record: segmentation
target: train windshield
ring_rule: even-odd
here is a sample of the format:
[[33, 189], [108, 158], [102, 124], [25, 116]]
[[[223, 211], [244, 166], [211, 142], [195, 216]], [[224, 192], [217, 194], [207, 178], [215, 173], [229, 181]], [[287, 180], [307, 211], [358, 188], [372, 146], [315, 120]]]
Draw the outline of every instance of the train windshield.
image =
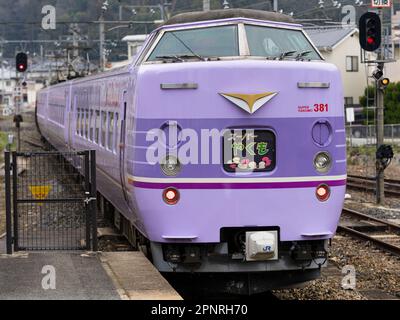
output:
[[303, 31], [298, 30], [284, 29], [251, 25], [245, 25], [246, 32], [249, 49], [251, 56], [280, 57], [290, 56], [314, 60], [321, 60], [321, 58], [302, 32]]
[[157, 45], [147, 60], [151, 61], [170, 58], [182, 58], [195, 57], [199, 58], [208, 57], [218, 57], [239, 56], [239, 49], [237, 25], [230, 25], [228, 26], [212, 27], [166, 32]]
[[284, 60], [284, 59], [301, 60], [321, 60], [320, 55], [302, 31], [297, 29], [282, 28], [249, 24], [233, 24], [229, 25], [197, 28], [166, 31], [162, 36], [149, 56], [147, 61], [171, 62], [184, 62], [194, 59], [207, 61], [210, 58], [218, 58], [257, 57], [261, 57]]

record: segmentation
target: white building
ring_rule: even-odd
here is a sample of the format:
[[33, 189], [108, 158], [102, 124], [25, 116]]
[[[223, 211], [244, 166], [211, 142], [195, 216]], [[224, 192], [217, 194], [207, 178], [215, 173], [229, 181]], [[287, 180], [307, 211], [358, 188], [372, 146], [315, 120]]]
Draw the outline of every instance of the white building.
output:
[[[19, 100], [20, 102], [20, 107], [23, 109], [35, 107], [36, 97], [36, 92], [43, 87], [43, 74], [38, 73], [37, 71], [31, 72], [27, 72], [23, 74], [18, 74], [14, 69], [9, 66], [5, 69], [4, 65], [0, 70], [0, 115], [7, 116], [14, 113]], [[21, 85], [25, 82], [25, 86]], [[46, 69], [46, 76], [48, 72]]]
[[140, 50], [148, 35], [144, 34], [140, 34], [142, 35], [131, 35], [125, 36], [122, 40], [122, 41], [127, 42], [128, 48], [128, 59], [131, 60], [138, 52]]
[[392, 49], [393, 58], [397, 60], [396, 62], [386, 64], [385, 71], [385, 75], [393, 82], [400, 82], [400, 11], [392, 15], [392, 35], [391, 39], [392, 45], [391, 51]]
[[107, 62], [105, 70], [109, 70], [125, 66], [129, 64], [132, 60], [134, 56], [138, 53], [146, 39], [148, 35], [142, 34], [144, 35], [131, 35], [125, 36], [122, 40], [123, 42], [127, 42], [128, 55], [128, 59], [123, 61], [113, 62]]
[[335, 64], [339, 69], [341, 73], [343, 82], [345, 99], [344, 104], [348, 106], [359, 105], [359, 98], [364, 95], [364, 91], [367, 86], [368, 75], [372, 73], [365, 64], [361, 63], [361, 54], [359, 40], [358, 29], [354, 28], [330, 27], [319, 27], [317, 28], [307, 28], [306, 32], [323, 55], [327, 62]]
[[16, 71], [7, 68], [3, 65], [0, 71], [0, 115], [6, 116], [10, 114], [14, 111], [16, 91], [16, 82], [17, 84], [16, 75]]

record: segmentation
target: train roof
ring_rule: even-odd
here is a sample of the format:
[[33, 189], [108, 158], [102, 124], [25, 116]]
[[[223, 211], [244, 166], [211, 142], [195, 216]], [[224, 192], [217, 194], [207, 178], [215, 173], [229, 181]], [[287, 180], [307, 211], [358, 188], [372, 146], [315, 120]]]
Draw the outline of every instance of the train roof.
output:
[[183, 13], [174, 16], [166, 21], [164, 25], [168, 25], [181, 24], [195, 22], [214, 20], [234, 18], [245, 18], [261, 20], [278, 22], [287, 23], [295, 23], [295, 20], [290, 16], [283, 14], [275, 12], [264, 11], [249, 9], [223, 9], [219, 10], [203, 11]]

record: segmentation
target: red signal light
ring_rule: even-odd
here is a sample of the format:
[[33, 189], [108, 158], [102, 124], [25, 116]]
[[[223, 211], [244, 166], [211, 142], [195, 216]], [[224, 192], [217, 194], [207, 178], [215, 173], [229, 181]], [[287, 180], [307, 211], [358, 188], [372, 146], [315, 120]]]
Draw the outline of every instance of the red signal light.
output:
[[26, 53], [22, 52], [21, 52], [16, 55], [16, 70], [19, 72], [24, 72], [27, 70], [28, 66], [28, 57]]
[[367, 39], [367, 43], [371, 45], [375, 43], [375, 39], [372, 37], [368, 37]]

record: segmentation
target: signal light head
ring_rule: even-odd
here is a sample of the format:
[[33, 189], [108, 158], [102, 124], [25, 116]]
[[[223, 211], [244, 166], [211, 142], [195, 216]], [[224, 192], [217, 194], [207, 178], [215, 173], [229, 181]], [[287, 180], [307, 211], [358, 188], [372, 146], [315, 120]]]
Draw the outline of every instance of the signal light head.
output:
[[390, 84], [390, 80], [387, 78], [385, 78], [381, 80], [382, 85], [386, 86]]
[[16, 55], [16, 68], [18, 72], [24, 72], [27, 70], [28, 66], [28, 57], [26, 53], [22, 52], [21, 52]]
[[359, 23], [359, 34], [360, 46], [366, 51], [372, 52], [376, 50], [380, 47], [382, 39], [381, 38], [381, 33], [382, 29], [381, 24], [381, 20], [378, 14], [371, 12], [367, 12], [361, 16]]
[[375, 70], [372, 74], [372, 75], [376, 81], [380, 80], [383, 76], [383, 71], [379, 68]]
[[163, 191], [163, 200], [169, 205], [174, 205], [179, 201], [180, 197], [179, 191], [171, 186]]
[[379, 86], [381, 90], [387, 89], [385, 88], [390, 84], [390, 80], [388, 78], [384, 78], [379, 81]]

